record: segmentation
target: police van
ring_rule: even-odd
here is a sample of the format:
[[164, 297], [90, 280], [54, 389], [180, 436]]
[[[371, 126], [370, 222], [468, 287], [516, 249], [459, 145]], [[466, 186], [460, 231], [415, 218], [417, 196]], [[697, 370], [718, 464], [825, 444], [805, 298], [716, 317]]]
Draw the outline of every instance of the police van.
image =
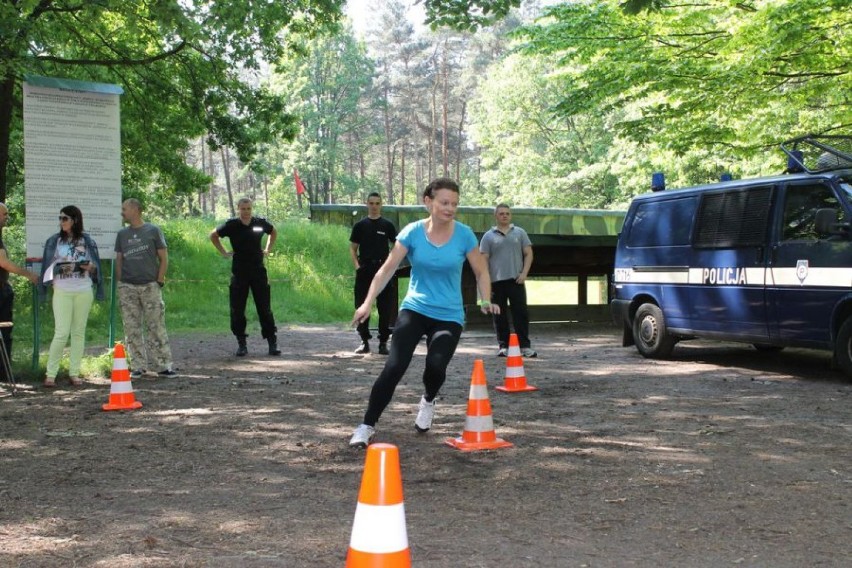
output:
[[615, 258], [611, 309], [616, 323], [623, 326], [623, 346], [633, 345], [647, 358], [667, 358], [681, 339], [704, 338], [749, 343], [761, 351], [776, 351], [788, 346], [832, 350], [836, 366], [852, 376], [852, 243], [849, 224], [852, 219], [852, 136], [808, 136], [785, 142], [781, 147], [788, 157], [787, 171], [780, 176], [723, 182], [677, 190], [665, 190], [662, 180], [655, 174], [657, 191], [636, 197], [630, 204], [618, 241]]

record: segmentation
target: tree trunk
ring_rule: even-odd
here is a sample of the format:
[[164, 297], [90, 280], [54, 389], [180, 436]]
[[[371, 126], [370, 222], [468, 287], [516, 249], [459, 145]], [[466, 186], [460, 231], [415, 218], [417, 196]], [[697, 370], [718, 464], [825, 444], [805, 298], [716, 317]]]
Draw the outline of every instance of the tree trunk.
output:
[[401, 171], [400, 176], [401, 180], [400, 187], [400, 205], [405, 205], [405, 184], [406, 162], [406, 145], [403, 140], [401, 151]]
[[211, 182], [208, 194], [210, 212], [215, 218], [216, 214], [216, 198], [215, 167], [215, 163], [213, 157], [213, 150], [209, 146], [207, 147], [208, 153], [208, 160], [209, 174], [211, 178]]
[[445, 40], [441, 63], [441, 70], [442, 92], [443, 97], [442, 106], [442, 144], [441, 151], [442, 155], [443, 175], [449, 178], [449, 163], [448, 140], [448, 117], [449, 95], [449, 82], [447, 66], [447, 40]]
[[419, 204], [421, 199], [420, 188], [425, 187], [425, 183], [423, 181], [423, 164], [418, 160], [415, 164], [415, 202]]
[[264, 197], [264, 200], [268, 213], [269, 209], [269, 198], [268, 183], [268, 179], [265, 175], [262, 180], [262, 184]]
[[[201, 169], [202, 173], [207, 174], [206, 159], [206, 155], [204, 145], [204, 137], [202, 136], [199, 141], [200, 145], [201, 165]], [[202, 215], [206, 215], [206, 207], [205, 192], [199, 187], [198, 194], [198, 201], [199, 209]]]
[[15, 83], [14, 71], [8, 69], [0, 85], [0, 202], [6, 202], [8, 177], [7, 176], [10, 157], [9, 147], [11, 132], [11, 125], [13, 114], [13, 95]]
[[460, 169], [460, 165], [462, 160], [463, 142], [464, 125], [466, 113], [466, 99], [461, 102], [461, 116], [458, 127], [458, 138], [456, 162], [456, 169], [455, 178], [458, 182], [461, 176]]
[[220, 147], [223, 166], [223, 172], [230, 209], [232, 218], [236, 216], [236, 212], [234, 202], [230, 176], [229, 157], [229, 153], [226, 146]]
[[387, 86], [383, 87], [383, 94], [385, 103], [383, 106], [384, 130], [385, 134], [385, 147], [386, 169], [387, 176], [386, 181], [386, 195], [388, 204], [393, 204], [393, 149], [392, 132], [389, 105], [390, 107], [389, 96]]
[[431, 95], [431, 130], [428, 142], [428, 160], [427, 169], [428, 173], [427, 177], [432, 180], [435, 176], [435, 151], [434, 146], [437, 135], [437, 91], [439, 83], [439, 76], [436, 72]]

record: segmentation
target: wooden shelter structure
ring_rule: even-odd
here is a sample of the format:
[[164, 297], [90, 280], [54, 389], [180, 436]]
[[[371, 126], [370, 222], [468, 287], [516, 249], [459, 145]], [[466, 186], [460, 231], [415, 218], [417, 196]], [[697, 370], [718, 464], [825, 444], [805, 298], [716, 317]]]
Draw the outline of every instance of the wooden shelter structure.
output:
[[[577, 304], [530, 305], [530, 321], [597, 321], [608, 320], [609, 283], [613, 270], [616, 243], [625, 215], [625, 211], [528, 208], [512, 207], [513, 222], [527, 231], [534, 246], [534, 261], [529, 274], [529, 278], [554, 277], [575, 277], [577, 281]], [[321, 205], [311, 204], [311, 222], [341, 225], [349, 227], [366, 215], [366, 207], [362, 205]], [[471, 227], [478, 237], [494, 226], [494, 210], [490, 207], [459, 207], [456, 218]], [[426, 216], [423, 206], [402, 206], [384, 205], [381, 213], [399, 228]], [[482, 317], [476, 307], [476, 289], [472, 272], [467, 266], [463, 274], [463, 296], [468, 310], [468, 319], [473, 322]], [[589, 304], [588, 282], [591, 277], [602, 277], [606, 282], [607, 303], [602, 304]], [[408, 276], [408, 267], [400, 267], [399, 276]]]

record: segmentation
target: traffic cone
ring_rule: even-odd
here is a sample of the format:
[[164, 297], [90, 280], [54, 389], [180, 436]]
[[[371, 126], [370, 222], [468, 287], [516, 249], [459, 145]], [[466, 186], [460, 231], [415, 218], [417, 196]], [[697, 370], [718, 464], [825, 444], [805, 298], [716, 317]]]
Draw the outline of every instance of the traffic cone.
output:
[[484, 363], [480, 358], [474, 361], [465, 427], [461, 437], [454, 438], [446, 438], [445, 443], [462, 451], [471, 451], [495, 449], [511, 447], [513, 444], [497, 437], [494, 429], [490, 403], [487, 390]]
[[142, 407], [142, 403], [135, 400], [128, 367], [125, 354], [124, 347], [120, 342], [117, 342], [114, 349], [114, 357], [109, 402], [101, 407], [104, 411], [115, 410], [130, 410], [137, 409]]
[[366, 460], [352, 530], [346, 564], [346, 568], [406, 568], [411, 566], [411, 561], [406, 527], [398, 447], [384, 443], [375, 443], [368, 446], [366, 453]]
[[509, 338], [509, 344], [506, 362], [506, 367], [504, 385], [495, 387], [498, 391], [511, 393], [516, 392], [526, 392], [539, 390], [538, 388], [527, 384], [523, 363], [523, 358], [520, 350], [518, 338], [516, 334], [512, 333]]

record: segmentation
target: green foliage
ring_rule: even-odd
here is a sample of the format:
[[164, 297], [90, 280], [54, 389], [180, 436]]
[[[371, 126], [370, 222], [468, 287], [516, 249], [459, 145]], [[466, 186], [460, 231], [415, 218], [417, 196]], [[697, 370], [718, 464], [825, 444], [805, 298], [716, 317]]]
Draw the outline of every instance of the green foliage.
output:
[[480, 27], [494, 23], [505, 17], [512, 8], [518, 8], [521, 4], [521, 0], [426, 0], [425, 4], [427, 17], [426, 21], [434, 27], [447, 26], [460, 30], [473, 31]]
[[[26, 73], [119, 84], [124, 90], [121, 115], [123, 144], [124, 186], [145, 187], [156, 175], [161, 183], [179, 193], [201, 188], [206, 179], [186, 166], [184, 158], [188, 140], [208, 132], [212, 145], [227, 144], [246, 162], [251, 160], [259, 143], [296, 134], [297, 118], [283, 111], [282, 100], [257, 84], [256, 75], [264, 61], [275, 61], [289, 50], [301, 51], [303, 42], [319, 30], [332, 28], [340, 16], [342, 0], [297, 0], [285, 2], [255, 2], [251, 0], [179, 2], [175, 0], [151, 2], [127, 2], [122, 0], [31, 2], [0, 0], [0, 87], [5, 96], [0, 103], [0, 133], [21, 130], [20, 82]], [[0, 192], [6, 192], [6, 158], [10, 158], [9, 141], [0, 136]]]
[[614, 140], [601, 117], [590, 115], [566, 117], [554, 111], [563, 97], [561, 80], [548, 72], [554, 66], [555, 58], [514, 54], [492, 66], [472, 106], [472, 135], [481, 148], [483, 172], [480, 181], [484, 199], [490, 204], [509, 200], [516, 206], [605, 208], [618, 198], [614, 179], [607, 166], [607, 153]]
[[735, 156], [746, 157], [784, 139], [812, 131], [820, 133], [850, 127], [850, 75], [848, 67], [852, 46], [848, 29], [852, 19], [847, 3], [840, 0], [791, 0], [750, 4], [722, 2], [668, 6], [663, 9], [625, 13], [615, 0], [606, 2], [561, 4], [551, 9], [548, 17], [522, 31], [525, 53], [557, 56], [565, 94], [556, 109], [563, 116], [625, 112], [612, 124], [619, 134], [641, 144], [653, 144], [682, 156], [695, 148], [729, 148]]
[[[357, 111], [364, 94], [370, 87], [373, 71], [372, 61], [367, 57], [363, 46], [357, 42], [349, 29], [335, 35], [319, 37], [306, 42], [307, 57], [284, 57], [279, 60], [272, 82], [273, 92], [280, 93], [288, 111], [302, 117], [300, 134], [293, 144], [268, 154], [265, 159], [273, 162], [284, 161], [298, 168], [311, 202], [331, 202], [331, 195], [351, 195], [357, 191], [358, 181], [347, 178], [345, 164], [347, 157], [343, 143], [344, 138], [360, 135], [365, 128], [364, 116]], [[293, 171], [287, 167], [287, 174]]]
[[510, 200], [520, 204], [572, 207], [624, 207], [633, 195], [647, 191], [652, 171], [665, 171], [669, 188], [715, 181], [726, 171], [738, 177], [780, 173], [785, 160], [776, 143], [803, 133], [842, 131], [852, 127], [849, 93], [852, 80], [848, 67], [852, 44], [848, 31], [852, 17], [839, 1], [793, 0], [752, 4], [717, 2], [668, 6], [654, 0], [565, 3], [549, 8], [545, 17], [513, 34], [519, 41], [516, 52], [491, 65], [472, 109], [472, 134], [481, 148], [481, 197]]

